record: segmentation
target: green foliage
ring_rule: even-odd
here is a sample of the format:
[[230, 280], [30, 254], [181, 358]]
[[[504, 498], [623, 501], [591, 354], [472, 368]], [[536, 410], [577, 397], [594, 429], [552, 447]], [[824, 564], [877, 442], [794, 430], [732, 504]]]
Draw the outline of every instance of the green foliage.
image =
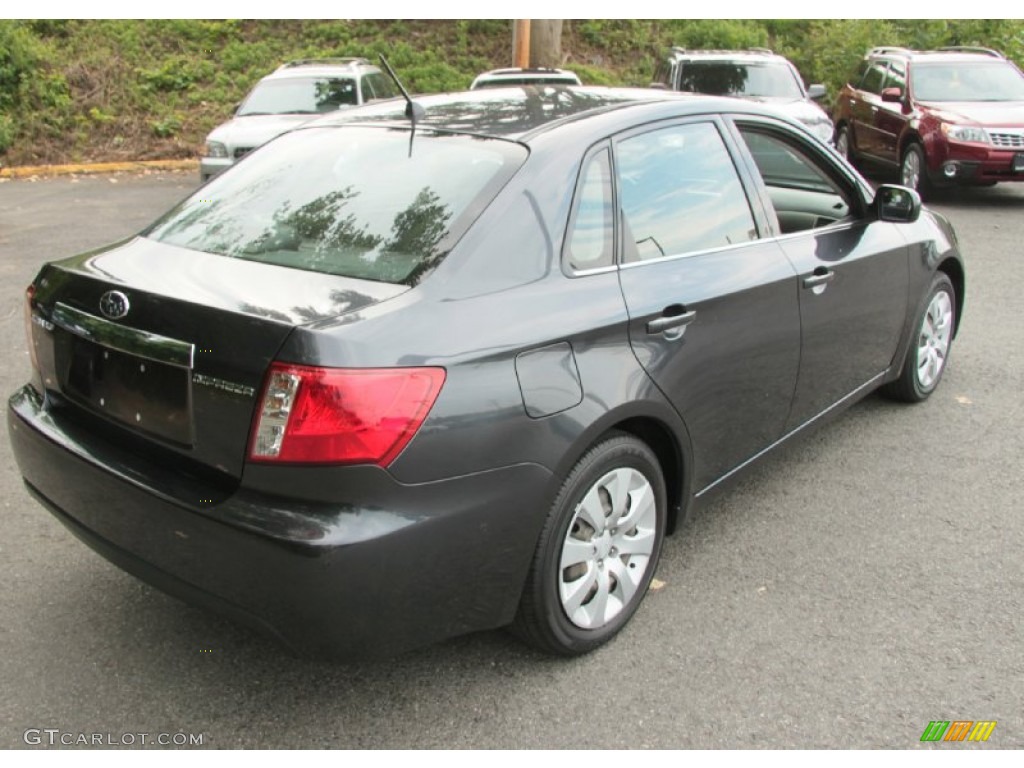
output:
[[13, 144], [15, 137], [15, 128], [13, 120], [8, 115], [0, 114], [0, 153], [2, 153]]
[[153, 135], [160, 138], [167, 138], [175, 136], [181, 131], [183, 124], [181, 116], [175, 114], [171, 114], [151, 121], [150, 125]]
[[[6, 163], [60, 162], [80, 157], [87, 159], [194, 156], [208, 131], [228, 117], [255, 82], [285, 61], [304, 57], [363, 56], [372, 60], [384, 52], [412, 92], [463, 90], [480, 71], [511, 64], [511, 22], [507, 20], [182, 20], [178, 19], [0, 20], [0, 150]], [[950, 44], [994, 47], [1019, 63], [1024, 62], [1024, 20], [871, 20], [743, 19], [653, 20], [566, 20], [562, 44], [565, 64], [590, 85], [648, 85], [658, 57], [671, 45], [695, 48], [740, 48], [764, 45], [793, 59], [808, 82], [822, 82], [833, 97], [868, 48], [884, 44], [928, 49]]]

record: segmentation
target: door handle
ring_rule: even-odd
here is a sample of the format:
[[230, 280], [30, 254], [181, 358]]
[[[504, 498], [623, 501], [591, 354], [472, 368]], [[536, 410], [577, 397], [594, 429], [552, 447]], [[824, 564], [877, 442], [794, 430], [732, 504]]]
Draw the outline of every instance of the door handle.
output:
[[647, 333], [652, 335], [662, 333], [670, 330], [684, 327], [694, 320], [696, 314], [695, 310], [687, 311], [680, 305], [673, 305], [663, 310], [663, 316], [657, 319], [649, 321], [646, 326]]
[[835, 277], [835, 272], [823, 267], [817, 267], [811, 275], [804, 277], [802, 283], [805, 288], [813, 288], [823, 286], [832, 281]]

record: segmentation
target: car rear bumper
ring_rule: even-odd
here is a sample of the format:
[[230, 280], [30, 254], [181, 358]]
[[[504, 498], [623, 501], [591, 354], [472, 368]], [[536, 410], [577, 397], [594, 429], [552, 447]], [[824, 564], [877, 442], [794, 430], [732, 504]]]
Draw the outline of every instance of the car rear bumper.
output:
[[192, 506], [117, 470], [117, 462], [108, 459], [117, 446], [88, 450], [72, 429], [65, 429], [32, 388], [26, 386], [9, 400], [8, 429], [17, 462], [29, 491], [79, 538], [116, 565], [174, 596], [217, 610], [273, 636], [300, 653], [350, 658], [388, 655], [459, 634], [501, 626], [511, 621], [550, 499], [551, 474], [541, 466], [524, 464], [432, 483], [402, 485], [381, 469], [352, 466], [353, 497], [377, 499], [375, 504], [315, 503], [239, 488], [227, 498], [203, 508], [201, 498]]

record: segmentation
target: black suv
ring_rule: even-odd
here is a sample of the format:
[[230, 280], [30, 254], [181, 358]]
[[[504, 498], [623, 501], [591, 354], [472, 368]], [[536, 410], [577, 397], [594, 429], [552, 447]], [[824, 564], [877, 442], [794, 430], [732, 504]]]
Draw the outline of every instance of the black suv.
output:
[[901, 183], [927, 195], [934, 187], [958, 184], [989, 186], [1002, 181], [1024, 181], [1024, 75], [1015, 64], [993, 49], [969, 47], [944, 48], [936, 51], [914, 51], [893, 46], [870, 49], [839, 95], [835, 109], [836, 147], [853, 161], [870, 161], [899, 170]]

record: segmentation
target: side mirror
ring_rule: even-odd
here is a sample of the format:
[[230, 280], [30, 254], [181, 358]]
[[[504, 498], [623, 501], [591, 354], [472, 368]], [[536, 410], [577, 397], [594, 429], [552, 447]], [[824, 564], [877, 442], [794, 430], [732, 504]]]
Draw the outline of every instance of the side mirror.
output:
[[918, 219], [921, 211], [922, 203], [920, 195], [915, 191], [909, 188], [892, 184], [884, 184], [879, 186], [876, 192], [874, 203], [879, 220], [884, 221], [902, 223], [912, 223]]
[[899, 103], [903, 101], [903, 92], [901, 88], [897, 87], [890, 87], [882, 90], [880, 95], [883, 102]]
[[813, 84], [808, 87], [808, 97], [812, 100], [820, 100], [826, 96], [827, 92], [825, 85], [821, 84]]

